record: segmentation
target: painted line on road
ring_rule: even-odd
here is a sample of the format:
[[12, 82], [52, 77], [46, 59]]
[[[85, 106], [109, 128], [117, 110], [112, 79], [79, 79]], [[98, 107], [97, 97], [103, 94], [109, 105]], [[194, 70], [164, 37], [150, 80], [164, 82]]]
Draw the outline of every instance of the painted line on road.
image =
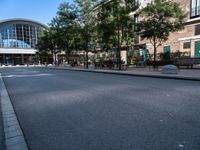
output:
[[0, 75], [0, 87], [1, 101], [1, 105], [3, 121], [4, 132], [5, 136], [5, 140], [6, 150], [28, 150], [28, 147], [26, 142], [21, 128], [14, 110], [6, 88], [3, 80], [1, 74]]

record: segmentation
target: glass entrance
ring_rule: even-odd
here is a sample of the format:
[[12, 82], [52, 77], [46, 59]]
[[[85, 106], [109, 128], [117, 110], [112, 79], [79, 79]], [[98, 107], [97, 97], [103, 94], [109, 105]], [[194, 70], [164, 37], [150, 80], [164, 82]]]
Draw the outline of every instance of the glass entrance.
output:
[[14, 63], [13, 55], [11, 55], [7, 54], [6, 56], [5, 54], [5, 65], [13, 65]]

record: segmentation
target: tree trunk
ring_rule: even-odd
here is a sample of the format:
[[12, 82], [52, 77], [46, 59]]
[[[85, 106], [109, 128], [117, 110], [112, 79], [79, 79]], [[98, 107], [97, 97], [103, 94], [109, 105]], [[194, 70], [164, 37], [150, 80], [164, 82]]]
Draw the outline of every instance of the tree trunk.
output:
[[46, 59], [46, 63], [49, 64], [49, 54], [47, 54]]
[[57, 54], [53, 53], [53, 65], [56, 66], [56, 55]]
[[69, 63], [70, 59], [69, 61], [70, 57], [70, 53], [68, 51], [67, 54], [67, 61], [68, 65]]
[[118, 65], [120, 71], [121, 69], [121, 61], [120, 48], [120, 29], [119, 20], [119, 16], [117, 16], [118, 28], [117, 26], [118, 34], [118, 55], [117, 53], [118, 57], [117, 60], [118, 64], [117, 62]]
[[88, 69], [88, 47], [86, 50], [86, 69]]
[[156, 42], [155, 37], [153, 41], [154, 43], [153, 47], [154, 45], [154, 56], [153, 67], [155, 71], [156, 65], [156, 57], [157, 51]]

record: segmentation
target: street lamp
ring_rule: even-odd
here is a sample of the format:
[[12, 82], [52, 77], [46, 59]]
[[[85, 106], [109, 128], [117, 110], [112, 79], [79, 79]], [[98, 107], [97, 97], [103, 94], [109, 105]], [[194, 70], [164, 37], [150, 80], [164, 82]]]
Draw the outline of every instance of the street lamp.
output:
[[85, 58], [86, 56], [85, 62], [85, 66], [87, 70], [88, 68], [88, 26], [85, 20], [83, 20], [83, 21], [85, 28], [84, 27], [85, 33], [85, 39], [86, 37], [85, 45], [85, 49], [86, 55]]

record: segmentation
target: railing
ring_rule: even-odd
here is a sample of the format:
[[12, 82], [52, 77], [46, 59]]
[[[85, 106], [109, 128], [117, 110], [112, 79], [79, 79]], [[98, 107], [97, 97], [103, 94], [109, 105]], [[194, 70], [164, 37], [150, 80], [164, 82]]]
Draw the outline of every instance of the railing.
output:
[[175, 65], [180, 66], [189, 66], [187, 67], [191, 66], [192, 69], [193, 65], [195, 65], [200, 64], [200, 58], [181, 58], [174, 61], [174, 63]]

